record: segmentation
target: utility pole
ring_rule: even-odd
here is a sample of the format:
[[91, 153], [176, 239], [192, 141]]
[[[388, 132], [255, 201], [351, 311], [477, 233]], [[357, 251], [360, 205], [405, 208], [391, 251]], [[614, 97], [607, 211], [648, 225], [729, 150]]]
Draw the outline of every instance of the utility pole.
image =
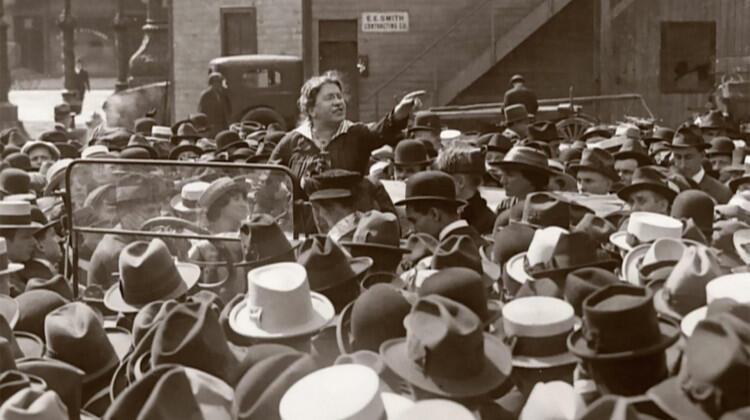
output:
[[117, 80], [115, 84], [115, 91], [118, 92], [128, 88], [128, 77], [129, 57], [125, 42], [128, 25], [125, 16], [125, 0], [117, 0], [117, 11], [114, 19], [115, 41], [117, 60]]
[[8, 25], [5, 21], [4, 16], [4, 1], [0, 0], [0, 128], [6, 128], [17, 125], [17, 107], [9, 102], [9, 92], [11, 84], [10, 74], [8, 61], [7, 36]]
[[71, 0], [64, 0], [64, 9], [58, 20], [58, 26], [62, 33], [62, 44], [64, 63], [64, 90], [62, 94], [63, 99], [66, 103], [77, 102], [73, 100], [77, 94], [75, 87], [75, 34], [76, 22], [71, 13]]

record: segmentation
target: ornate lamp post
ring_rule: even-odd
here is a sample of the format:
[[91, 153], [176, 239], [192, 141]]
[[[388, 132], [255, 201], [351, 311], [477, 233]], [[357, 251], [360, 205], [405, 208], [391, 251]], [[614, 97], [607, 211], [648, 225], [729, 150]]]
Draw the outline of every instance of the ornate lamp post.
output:
[[4, 19], [4, 1], [0, 0], [0, 128], [5, 128], [17, 125], [17, 107], [9, 102], [8, 97], [11, 82], [8, 62], [7, 35], [8, 25]]
[[130, 77], [128, 81], [130, 87], [140, 86], [146, 84], [168, 80], [169, 72], [168, 18], [164, 0], [147, 0], [147, 23], [143, 26], [144, 38], [140, 47], [130, 59]]
[[62, 45], [64, 61], [64, 90], [62, 94], [64, 101], [68, 103], [77, 102], [72, 100], [77, 94], [75, 91], [75, 49], [74, 49], [76, 21], [71, 14], [71, 0], [65, 0], [63, 11], [58, 20], [58, 26], [62, 33]]
[[116, 52], [117, 56], [117, 80], [115, 86], [115, 91], [120, 91], [126, 89], [128, 86], [128, 73], [129, 59], [125, 41], [128, 26], [125, 16], [125, 0], [117, 0], [117, 12], [113, 22], [114, 23]]

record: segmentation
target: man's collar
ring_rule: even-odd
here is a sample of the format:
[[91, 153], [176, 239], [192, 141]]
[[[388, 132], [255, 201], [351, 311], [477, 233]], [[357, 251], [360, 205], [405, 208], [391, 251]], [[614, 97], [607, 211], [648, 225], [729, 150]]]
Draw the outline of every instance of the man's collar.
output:
[[441, 241], [451, 232], [457, 229], [469, 226], [467, 221], [463, 219], [459, 219], [449, 224], [442, 229], [438, 236], [438, 240]]
[[699, 171], [696, 174], [691, 177], [693, 181], [694, 181], [698, 184], [700, 184], [704, 178], [705, 176], [705, 171], [703, 167], [701, 167]]

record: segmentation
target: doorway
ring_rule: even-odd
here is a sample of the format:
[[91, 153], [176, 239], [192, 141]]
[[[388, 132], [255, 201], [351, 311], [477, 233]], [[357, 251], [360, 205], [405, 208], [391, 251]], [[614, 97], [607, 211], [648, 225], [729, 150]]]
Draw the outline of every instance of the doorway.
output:
[[358, 51], [357, 36], [358, 25], [356, 20], [320, 20], [319, 25], [319, 69], [320, 75], [329, 70], [336, 70], [341, 74], [344, 84], [344, 88], [347, 99], [347, 118], [353, 121], [359, 120], [359, 101], [358, 88], [359, 74], [357, 68]]

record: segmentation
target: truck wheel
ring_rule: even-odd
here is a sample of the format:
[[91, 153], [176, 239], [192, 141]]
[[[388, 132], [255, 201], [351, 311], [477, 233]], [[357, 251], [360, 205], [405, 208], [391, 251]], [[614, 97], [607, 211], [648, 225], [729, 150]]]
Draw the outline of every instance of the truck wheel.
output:
[[280, 124], [281, 130], [286, 131], [287, 125], [283, 117], [276, 111], [270, 108], [256, 108], [249, 111], [243, 116], [242, 121], [256, 121], [261, 123], [266, 126], [272, 123]]

